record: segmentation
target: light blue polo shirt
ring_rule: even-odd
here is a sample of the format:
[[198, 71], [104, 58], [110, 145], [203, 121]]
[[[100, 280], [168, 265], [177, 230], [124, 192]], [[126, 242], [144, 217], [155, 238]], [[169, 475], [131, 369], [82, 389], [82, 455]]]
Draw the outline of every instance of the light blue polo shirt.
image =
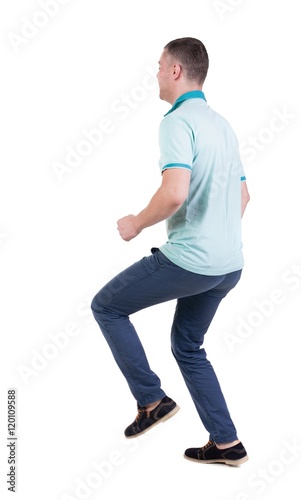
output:
[[239, 152], [239, 146], [236, 136], [228, 122], [220, 115], [209, 107], [202, 91], [196, 90], [184, 94], [178, 98], [163, 119], [159, 129], [160, 165], [161, 171], [177, 168], [186, 169], [192, 172], [188, 197], [179, 210], [166, 221], [168, 241], [159, 248], [163, 254], [175, 264], [191, 272], [207, 275], [221, 275], [242, 269], [244, 263], [243, 259], [241, 237], [241, 183], [245, 178]]

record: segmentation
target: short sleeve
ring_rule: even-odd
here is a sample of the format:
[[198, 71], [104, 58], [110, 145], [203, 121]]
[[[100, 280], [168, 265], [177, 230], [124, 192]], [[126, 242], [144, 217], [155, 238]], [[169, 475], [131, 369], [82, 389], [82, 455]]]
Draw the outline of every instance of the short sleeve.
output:
[[246, 180], [246, 176], [244, 170], [243, 165], [240, 158], [239, 157], [239, 162], [240, 174], [240, 178], [241, 182], [247, 181]]
[[162, 172], [167, 169], [174, 168], [183, 168], [192, 171], [194, 143], [193, 138], [193, 133], [190, 127], [181, 117], [177, 116], [174, 113], [164, 118], [161, 123], [159, 129], [159, 140], [160, 156], [159, 165]]
[[241, 160], [239, 144], [236, 135], [234, 135], [235, 139], [235, 143], [237, 150], [237, 169], [240, 176], [240, 178], [241, 182], [246, 181], [246, 176], [245, 174], [243, 165]]
[[237, 171], [240, 177], [241, 182], [246, 181], [246, 178], [242, 162], [241, 163], [240, 155], [238, 155], [237, 167]]

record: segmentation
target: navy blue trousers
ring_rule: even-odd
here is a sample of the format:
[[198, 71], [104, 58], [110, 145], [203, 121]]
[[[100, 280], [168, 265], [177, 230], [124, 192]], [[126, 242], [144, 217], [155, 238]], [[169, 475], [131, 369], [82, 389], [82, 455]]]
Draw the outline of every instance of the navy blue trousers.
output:
[[129, 316], [138, 311], [157, 304], [176, 299], [176, 307], [171, 332], [171, 348], [201, 420], [209, 434], [209, 438], [218, 443], [225, 443], [237, 439], [237, 433], [216, 375], [203, 347], [204, 337], [221, 301], [238, 282], [241, 275], [241, 270], [219, 276], [210, 276], [193, 273], [176, 266], [157, 249], [152, 249], [152, 254], [142, 259], [123, 271], [110, 281], [96, 294], [91, 305], [94, 316], [133, 395], [139, 405], [144, 406], [160, 399], [166, 395], [162, 388], [160, 379], [151, 369], [141, 342]]

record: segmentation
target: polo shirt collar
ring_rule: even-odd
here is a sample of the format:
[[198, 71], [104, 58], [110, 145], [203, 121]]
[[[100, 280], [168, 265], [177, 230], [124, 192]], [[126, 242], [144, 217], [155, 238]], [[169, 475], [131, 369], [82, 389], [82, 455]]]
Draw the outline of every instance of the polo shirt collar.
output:
[[194, 98], [200, 98], [206, 100], [205, 96], [203, 92], [199, 90], [193, 90], [195, 91], [190, 91], [183, 94], [175, 101], [171, 108], [164, 116], [165, 116], [172, 112], [177, 108], [178, 108], [181, 103], [186, 100]]

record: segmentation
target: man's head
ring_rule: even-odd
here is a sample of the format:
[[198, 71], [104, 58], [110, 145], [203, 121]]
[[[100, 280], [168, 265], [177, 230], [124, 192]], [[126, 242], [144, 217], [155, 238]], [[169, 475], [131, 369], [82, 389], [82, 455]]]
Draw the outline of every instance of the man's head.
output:
[[207, 51], [204, 45], [200, 40], [189, 37], [176, 39], [171, 41], [165, 46], [159, 62], [159, 71], [157, 75], [160, 89], [160, 98], [172, 104], [181, 94], [193, 90], [202, 89], [203, 84], [207, 75], [208, 67], [209, 63]]

